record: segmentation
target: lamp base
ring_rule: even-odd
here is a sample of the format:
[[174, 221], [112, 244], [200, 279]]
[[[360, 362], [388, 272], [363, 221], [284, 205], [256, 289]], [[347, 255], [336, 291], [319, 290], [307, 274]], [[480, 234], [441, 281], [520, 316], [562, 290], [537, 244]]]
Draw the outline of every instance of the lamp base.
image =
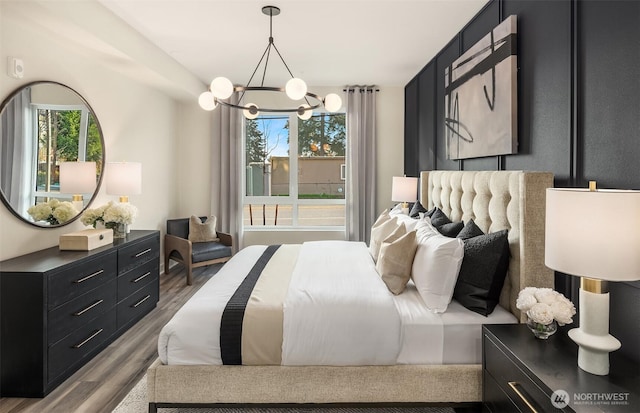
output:
[[582, 285], [579, 292], [580, 306], [580, 327], [572, 329], [568, 332], [569, 337], [579, 346], [578, 355], [578, 366], [583, 370], [595, 375], [609, 375], [609, 353], [620, 348], [622, 343], [609, 333], [609, 293], [596, 293], [585, 290]]
[[409, 215], [409, 204], [406, 202], [402, 202], [401, 206], [402, 206], [401, 210], [402, 214], [407, 215]]

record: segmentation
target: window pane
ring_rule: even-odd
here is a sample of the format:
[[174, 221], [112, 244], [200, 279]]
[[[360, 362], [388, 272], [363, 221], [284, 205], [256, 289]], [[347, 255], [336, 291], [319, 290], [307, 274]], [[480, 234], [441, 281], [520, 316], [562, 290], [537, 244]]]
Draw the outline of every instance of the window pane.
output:
[[246, 196], [254, 196], [289, 195], [289, 165], [288, 161], [289, 149], [289, 132], [288, 117], [282, 116], [263, 115], [255, 119], [246, 121]]
[[38, 164], [37, 191], [59, 191], [59, 163], [69, 161], [77, 161], [82, 110], [61, 110], [39, 109], [37, 114], [38, 118]]
[[345, 205], [299, 205], [298, 210], [298, 224], [301, 226], [345, 226]]
[[245, 204], [243, 210], [243, 227], [272, 226], [292, 226], [292, 215], [293, 205], [283, 205]]
[[345, 124], [345, 114], [336, 114], [325, 113], [312, 116], [309, 120], [298, 120], [298, 199], [345, 199], [345, 178], [344, 174], [345, 162], [346, 131]]

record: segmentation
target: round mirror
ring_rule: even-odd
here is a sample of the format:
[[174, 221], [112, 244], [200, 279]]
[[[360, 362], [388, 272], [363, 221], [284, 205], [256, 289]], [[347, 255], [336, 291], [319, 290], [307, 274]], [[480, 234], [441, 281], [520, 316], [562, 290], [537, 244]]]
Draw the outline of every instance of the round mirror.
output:
[[85, 99], [74, 90], [60, 83], [43, 81], [28, 84], [13, 92], [0, 106], [0, 193], [2, 201], [13, 214], [27, 223], [40, 227], [58, 227], [74, 221], [95, 197], [100, 186], [104, 161], [104, 139], [97, 117]]

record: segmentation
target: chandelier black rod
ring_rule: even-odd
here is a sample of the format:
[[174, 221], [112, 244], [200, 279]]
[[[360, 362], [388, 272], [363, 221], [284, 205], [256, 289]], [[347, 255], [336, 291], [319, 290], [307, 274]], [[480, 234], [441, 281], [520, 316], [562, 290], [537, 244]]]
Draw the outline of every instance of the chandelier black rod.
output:
[[[270, 48], [270, 44], [269, 44], [263, 53], [251, 76], [247, 84], [248, 87], [251, 83], [251, 82], [259, 68], [265, 56], [269, 50]], [[244, 96], [244, 91], [243, 91], [239, 99], [240, 102]], [[265, 66], [265, 71], [266, 69], [266, 64]]]
[[268, 52], [267, 53], [265, 62], [264, 67], [263, 74], [260, 86], [264, 86], [264, 83], [266, 75], [268, 65], [270, 54], [272, 43], [273, 42], [269, 42], [268, 49], [267, 47]]

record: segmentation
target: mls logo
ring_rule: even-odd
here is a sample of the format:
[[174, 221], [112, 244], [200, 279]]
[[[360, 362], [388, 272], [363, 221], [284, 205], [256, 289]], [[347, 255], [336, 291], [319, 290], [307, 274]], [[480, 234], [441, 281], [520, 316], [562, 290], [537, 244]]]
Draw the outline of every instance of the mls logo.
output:
[[551, 404], [556, 408], [561, 409], [567, 407], [569, 403], [569, 395], [566, 391], [562, 390], [557, 390], [552, 393], [552, 394], [550, 398], [551, 400]]

